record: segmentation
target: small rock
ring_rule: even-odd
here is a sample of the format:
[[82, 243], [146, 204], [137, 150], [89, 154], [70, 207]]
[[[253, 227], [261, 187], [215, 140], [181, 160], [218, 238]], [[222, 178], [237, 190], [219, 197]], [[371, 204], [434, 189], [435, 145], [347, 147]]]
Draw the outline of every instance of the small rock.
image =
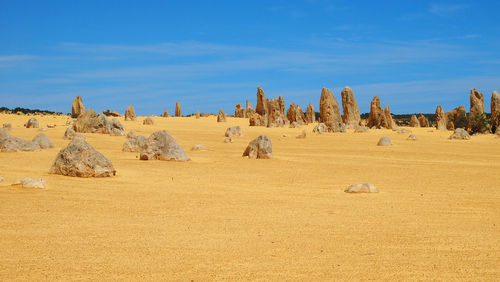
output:
[[412, 131], [402, 128], [404, 129], [400, 129], [396, 132], [399, 134], [409, 133]]
[[20, 185], [24, 188], [40, 188], [42, 189], [46, 187], [45, 185], [45, 181], [42, 179], [37, 180], [30, 178], [25, 178], [18, 180], [11, 185], [13, 186]]
[[47, 128], [54, 128], [57, 126], [54, 124], [47, 124]]
[[305, 139], [306, 137], [306, 131], [304, 130], [303, 129], [302, 133], [296, 136], [297, 139]]
[[209, 149], [205, 146], [201, 144], [196, 144], [190, 149], [193, 151], [198, 151], [207, 150]]
[[318, 125], [314, 127], [313, 132], [316, 133], [323, 133], [328, 132], [328, 130], [327, 126], [323, 123], [319, 123]]
[[412, 134], [410, 134], [407, 139], [410, 140], [417, 140], [417, 139], [416, 135]]
[[11, 130], [12, 128], [12, 124], [10, 123], [4, 123], [3, 125], [3, 129], [4, 128], [8, 130]]
[[454, 132], [449, 138], [450, 139], [454, 139], [469, 140], [471, 138], [468, 132], [466, 131], [462, 128], [456, 128]]
[[250, 142], [243, 154], [243, 156], [248, 156], [249, 158], [266, 159], [273, 158], [272, 148], [272, 144], [271, 141], [267, 136], [261, 135], [255, 139]]
[[180, 161], [189, 161], [190, 159], [185, 153], [182, 148], [168, 132], [167, 130], [163, 130], [152, 133], [147, 140], [145, 146], [140, 152], [140, 160], [151, 160]]
[[290, 128], [301, 128], [302, 126], [302, 125], [295, 121], [294, 121], [290, 124]]
[[1, 175], [0, 177], [0, 182], [3, 182], [4, 180], [4, 179]]
[[64, 134], [63, 139], [70, 140], [72, 140], [74, 137], [76, 133], [73, 129], [69, 127], [70, 128], [67, 128]]
[[350, 186], [344, 190], [344, 192], [349, 193], [377, 193], [379, 192], [377, 188], [372, 184], [368, 183], [360, 183]]
[[291, 135], [287, 134], [283, 133], [282, 136], [282, 137], [286, 138], [290, 136]]
[[149, 117], [145, 118], [143, 121], [143, 125], [154, 125], [154, 123], [155, 123], [153, 119]]
[[36, 118], [32, 118], [30, 119], [29, 119], [27, 123], [25, 125], [26, 128], [39, 128], [39, 124], [37, 119]]
[[38, 133], [33, 139], [32, 142], [33, 142], [39, 145], [41, 149], [46, 149], [55, 147], [54, 146], [54, 145], [50, 139], [49, 140], [48, 136], [42, 133]]
[[234, 126], [226, 129], [225, 135], [226, 137], [239, 136], [243, 136], [242, 130], [241, 130], [240, 126]]
[[234, 143], [234, 139], [231, 137], [226, 137], [224, 140], [225, 143]]
[[381, 138], [380, 138], [377, 144], [379, 146], [388, 146], [393, 145], [392, 141], [389, 138], [385, 136]]
[[370, 131], [371, 130], [367, 127], [362, 125], [358, 125], [354, 127], [356, 128], [355, 129], [354, 132], [357, 133], [365, 133]]

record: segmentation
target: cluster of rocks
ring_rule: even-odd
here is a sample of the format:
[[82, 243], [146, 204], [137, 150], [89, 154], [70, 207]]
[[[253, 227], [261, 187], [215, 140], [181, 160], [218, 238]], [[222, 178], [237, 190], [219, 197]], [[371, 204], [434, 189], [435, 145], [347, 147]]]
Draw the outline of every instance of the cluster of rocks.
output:
[[105, 115], [101, 113], [97, 114], [91, 109], [87, 109], [89, 110], [79, 116], [73, 124], [73, 128], [75, 132], [86, 133], [100, 133], [113, 135], [118, 136], [125, 135], [124, 127], [117, 118], [110, 119]]
[[371, 103], [369, 117], [367, 123], [367, 127], [372, 128], [378, 128], [395, 129], [397, 126], [391, 115], [389, 106], [386, 106], [384, 111], [381, 106], [379, 97], [375, 96]]
[[217, 117], [217, 122], [226, 122], [227, 120], [227, 116], [223, 110], [221, 108]]
[[8, 131], [4, 128], [0, 128], [0, 151], [5, 152], [30, 151], [37, 151], [41, 149], [46, 149], [54, 147], [54, 146], [50, 139], [44, 133], [40, 133], [35, 136], [32, 141], [28, 141], [20, 138], [11, 136]]
[[143, 136], [137, 135], [132, 131], [127, 134], [127, 139], [123, 145], [122, 150], [128, 152], [139, 152], [140, 158], [142, 160], [166, 160], [187, 161], [191, 159], [186, 155], [184, 151], [171, 135], [165, 130], [152, 133], [148, 138]]
[[247, 100], [247, 115], [249, 119], [250, 126], [282, 127], [287, 123], [285, 112], [285, 104], [284, 100], [282, 96], [269, 100], [266, 97], [263, 89], [259, 86], [257, 90], [257, 103], [255, 111], [249, 115], [248, 107], [249, 103]]

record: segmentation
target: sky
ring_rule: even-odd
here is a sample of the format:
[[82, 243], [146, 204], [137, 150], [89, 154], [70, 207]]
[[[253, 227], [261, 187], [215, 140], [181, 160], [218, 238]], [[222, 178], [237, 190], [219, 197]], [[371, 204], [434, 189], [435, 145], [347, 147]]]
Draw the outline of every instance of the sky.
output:
[[71, 103], [76, 95], [81, 95], [85, 106], [98, 111], [109, 109], [122, 112], [132, 103], [138, 115], [159, 115], [167, 108], [170, 113], [174, 112], [175, 102], [180, 101], [184, 115], [198, 111], [217, 113], [220, 108], [232, 115], [236, 103], [245, 104], [247, 98], [255, 108], [257, 86], [262, 86], [268, 98], [283, 96], [287, 105], [297, 103], [304, 109], [311, 102], [318, 112], [322, 86], [331, 89], [339, 102], [342, 87], [352, 87], [361, 113], [369, 112], [370, 102], [376, 94], [380, 97], [382, 106], [389, 105], [393, 113], [433, 113], [438, 103], [447, 111], [461, 105], [468, 107], [470, 88], [476, 88], [485, 95], [485, 108], [489, 113], [492, 90], [500, 90], [500, 1], [334, 1], [320, 0], [298, 1], [91, 1], [42, 1], [0, 0], [0, 106], [35, 108], [65, 112], [71, 112]]

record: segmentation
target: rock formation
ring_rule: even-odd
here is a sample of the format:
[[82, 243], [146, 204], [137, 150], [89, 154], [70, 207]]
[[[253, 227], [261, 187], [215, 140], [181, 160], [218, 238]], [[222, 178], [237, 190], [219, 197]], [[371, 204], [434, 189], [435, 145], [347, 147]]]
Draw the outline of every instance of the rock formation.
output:
[[417, 117], [415, 116], [417, 115], [412, 115], [410, 120], [409, 125], [411, 127], [420, 127], [420, 123]]
[[69, 127], [70, 128], [67, 128], [64, 134], [63, 139], [70, 140], [72, 140], [74, 137], [76, 133], [73, 129]]
[[377, 193], [379, 192], [377, 188], [372, 184], [368, 183], [358, 183], [360, 184], [355, 184], [345, 189], [344, 192], [349, 193]]
[[311, 104], [309, 104], [306, 109], [306, 113], [305, 117], [306, 123], [314, 123], [316, 121], [315, 114], [314, 106]]
[[427, 119], [421, 112], [418, 117], [418, 119], [420, 127], [430, 127], [430, 123], [428, 119]]
[[324, 123], [320, 123], [314, 127], [313, 130], [314, 133], [323, 133], [328, 132], [328, 128]]
[[80, 115], [84, 113], [85, 113], [85, 109], [81, 96], [76, 96], [72, 104], [72, 112], [71, 117], [76, 118]]
[[476, 89], [471, 89], [470, 94], [470, 110], [468, 124], [468, 128], [471, 132], [476, 133], [485, 133], [489, 131], [488, 125], [485, 122], [486, 117], [484, 107], [484, 98], [483, 94]]
[[143, 125], [154, 125], [155, 122], [154, 121], [151, 117], [146, 117], [143, 121]]
[[46, 149], [55, 147], [54, 146], [54, 145], [50, 139], [49, 140], [48, 136], [43, 133], [38, 133], [32, 140], [32, 142], [38, 144], [41, 149]]
[[498, 129], [500, 125], [500, 95], [498, 91], [494, 91], [492, 92], [491, 105], [491, 115], [490, 124], [491, 132], [493, 133], [498, 132], [497, 128]]
[[0, 151], [5, 152], [29, 151], [36, 151], [40, 150], [40, 147], [38, 143], [28, 141], [17, 137], [13, 137], [9, 134], [7, 130], [3, 128], [0, 128]]
[[255, 111], [260, 115], [263, 116], [267, 116], [268, 110], [268, 103], [263, 90], [260, 86], [258, 86], [257, 91], [257, 103]]
[[392, 117], [389, 106], [387, 104], [384, 110], [384, 113], [387, 124], [387, 129], [395, 129], [397, 126], [393, 118]]
[[267, 121], [266, 116], [262, 116], [255, 112], [256, 113], [252, 113], [249, 117], [249, 125], [252, 126], [265, 126], [267, 125]]
[[466, 113], [465, 108], [462, 104], [460, 106], [451, 111], [447, 112], [446, 111], [445, 117], [447, 121], [447, 129], [449, 130], [453, 130], [456, 128], [466, 128], [467, 126], [467, 117]]
[[130, 104], [126, 110], [125, 115], [125, 121], [136, 121], [137, 119], [135, 111], [131, 104]]
[[449, 138], [450, 139], [454, 139], [469, 140], [471, 138], [468, 132], [466, 131], [462, 128], [456, 128], [454, 132]]
[[379, 146], [388, 146], [393, 145], [393, 144], [390, 138], [389, 138], [385, 136], [381, 138], [380, 138], [377, 144]]
[[109, 116], [114, 117], [120, 117], [121, 115], [121, 114], [115, 111], [114, 111], [107, 110], [103, 111], [103, 114], [109, 117]]
[[74, 123], [73, 128], [75, 132], [88, 133], [99, 133], [115, 135], [125, 135], [124, 129], [121, 123], [116, 119], [110, 119], [103, 114], [96, 114], [93, 110], [89, 108], [88, 111], [81, 115], [79, 117]]
[[365, 133], [370, 131], [368, 127], [361, 125], [359, 125], [354, 128], [355, 129], [354, 132], [357, 133]]
[[246, 113], [244, 108], [243, 108], [241, 104], [236, 104], [235, 109], [235, 117], [238, 118], [244, 118], [246, 117]]
[[225, 135], [226, 137], [239, 136], [243, 136], [242, 130], [241, 130], [240, 126], [234, 126], [226, 129]]
[[296, 122], [297, 124], [302, 125], [305, 121], [305, 117], [300, 106], [299, 106], [294, 103], [291, 103], [288, 110], [286, 116], [289, 122], [292, 123]]
[[447, 129], [447, 121], [443, 110], [441, 106], [439, 105], [438, 105], [435, 112], [435, 115], [436, 129], [444, 131], [448, 130]]
[[246, 103], [246, 117], [250, 117], [254, 112], [255, 114], [255, 110], [253, 109], [251, 104], [250, 101], [247, 100]]
[[130, 131], [127, 135], [127, 139], [124, 143], [122, 149], [122, 151], [131, 152], [139, 152], [143, 149], [145, 148], [146, 143], [147, 139], [143, 136], [139, 135], [138, 137], [133, 131]]
[[342, 120], [340, 108], [334, 96], [331, 91], [327, 88], [323, 88], [322, 90], [320, 102], [320, 114], [321, 122], [325, 124], [329, 132], [345, 132], [345, 128]]
[[190, 159], [185, 153], [184, 151], [171, 135], [166, 130], [162, 130], [153, 133], [147, 140], [144, 148], [140, 152], [140, 160], [166, 160], [185, 161], [189, 161]]
[[360, 124], [360, 119], [361, 121], [359, 109], [352, 90], [350, 87], [346, 86], [341, 93], [342, 100], [343, 116], [343, 122], [347, 128], [353, 128]]
[[368, 127], [371, 128], [375, 127], [376, 128], [389, 128], [389, 122], [388, 122], [384, 111], [381, 107], [380, 105], [380, 101], [378, 96], [375, 96], [372, 101], [371, 104], [369, 116], [367, 124]]
[[407, 139], [410, 140], [414, 141], [417, 140], [417, 139], [416, 135], [412, 134], [410, 134]]
[[195, 116], [196, 119], [199, 119], [200, 117], [200, 113], [198, 109]]
[[39, 123], [37, 119], [36, 118], [32, 118], [28, 120], [25, 125], [26, 128], [39, 128]]
[[180, 117], [182, 116], [180, 103], [178, 102], [176, 102], [175, 111], [175, 117]]
[[170, 117], [170, 113], [169, 115], [168, 111], [166, 107], [165, 110], [162, 116], [163, 117]]
[[281, 102], [279, 98], [277, 99], [268, 100], [267, 111], [268, 109], [268, 116], [267, 127], [283, 127], [285, 124], [285, 117]]
[[225, 113], [221, 108], [220, 110], [217, 118], [217, 122], [225, 122], [227, 121], [227, 117]]
[[266, 159], [273, 158], [272, 148], [272, 144], [270, 139], [266, 136], [262, 135], [251, 141], [245, 150], [243, 154], [243, 156], [248, 156], [249, 158]]
[[84, 140], [79, 138], [74, 138], [68, 145], [59, 152], [52, 166], [49, 171], [50, 174], [57, 174], [76, 177], [109, 177], [113, 176], [117, 173], [109, 159], [108, 159], [102, 154], [96, 150]]

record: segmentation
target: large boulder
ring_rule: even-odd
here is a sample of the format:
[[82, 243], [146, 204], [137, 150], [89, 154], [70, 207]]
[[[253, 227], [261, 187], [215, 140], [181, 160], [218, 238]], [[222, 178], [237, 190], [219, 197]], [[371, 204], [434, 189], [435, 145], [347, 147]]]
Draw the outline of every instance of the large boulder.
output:
[[221, 108], [217, 117], [217, 122], [227, 122], [227, 117], [225, 113]]
[[28, 141], [17, 137], [13, 137], [9, 134], [7, 130], [3, 128], [0, 128], [0, 151], [5, 152], [29, 151], [36, 151], [40, 150], [40, 145], [37, 143]]
[[470, 138], [470, 136], [468, 132], [462, 128], [457, 128], [452, 135], [450, 135], [449, 139], [454, 139], [469, 140]]
[[267, 127], [283, 127], [285, 124], [285, 117], [281, 102], [279, 98], [278, 99], [274, 98], [276, 99], [268, 100], [268, 107], [267, 105], [268, 112], [268, 116]]
[[323, 123], [320, 123], [314, 127], [313, 130], [314, 133], [324, 133], [329, 131], [328, 127]]
[[76, 133], [75, 130], [74, 130], [70, 127], [68, 127], [65, 132], [63, 138], [64, 139], [68, 140], [72, 140], [74, 137]]
[[85, 113], [85, 109], [81, 96], [76, 96], [72, 104], [72, 112], [71, 117], [76, 118], [80, 115], [84, 113]]
[[314, 123], [316, 121], [315, 114], [314, 106], [311, 104], [309, 104], [306, 109], [306, 113], [305, 117], [306, 123]]
[[76, 177], [110, 177], [115, 175], [116, 171], [110, 160], [105, 157], [104, 155], [96, 150], [84, 140], [80, 138], [75, 138], [64, 148], [59, 152], [52, 166], [49, 171], [50, 174], [57, 174]]
[[290, 104], [289, 108], [286, 114], [286, 116], [288, 120], [291, 124], [295, 122], [300, 125], [302, 125], [305, 121], [305, 117], [300, 106], [299, 106], [294, 103], [293, 103], [291, 104]]
[[132, 105], [129, 105], [126, 110], [125, 115], [125, 121], [136, 121], [137, 119], [137, 117], [134, 109]]
[[500, 126], [500, 95], [498, 91], [494, 91], [492, 92], [491, 105], [491, 115], [490, 124], [491, 132], [494, 133], [499, 131], [497, 130]]
[[175, 117], [180, 117], [182, 116], [180, 103], [178, 102], [176, 102], [175, 111]]
[[390, 138], [389, 138], [385, 136], [381, 138], [380, 138], [377, 144], [379, 146], [388, 146], [393, 145], [393, 144]]
[[154, 120], [150, 117], [146, 117], [143, 121], [143, 125], [153, 125], [155, 124]]
[[329, 132], [345, 132], [345, 128], [342, 120], [340, 108], [332, 92], [327, 88], [323, 88], [322, 90], [320, 102], [320, 114], [321, 122], [325, 124]]
[[361, 120], [360, 115], [359, 109], [352, 90], [350, 87], [346, 86], [341, 93], [342, 100], [343, 116], [343, 121], [347, 128], [353, 128], [358, 125], [359, 125]]
[[140, 135], [138, 136], [132, 131], [127, 134], [127, 139], [124, 143], [122, 149], [122, 151], [131, 152], [139, 152], [146, 147], [146, 145], [147, 139], [143, 136]]
[[48, 136], [43, 133], [39, 133], [33, 138], [32, 142], [38, 144], [41, 149], [46, 149], [55, 147], [54, 146], [54, 145], [50, 139], [49, 140]]
[[436, 129], [444, 131], [448, 130], [447, 129], [447, 122], [446, 117], [442, 108], [439, 104], [436, 109], [435, 115]]
[[476, 133], [485, 133], [489, 131], [489, 126], [486, 121], [486, 118], [484, 106], [484, 98], [483, 94], [476, 89], [471, 89], [470, 94], [470, 111], [469, 115], [468, 128], [471, 132]]
[[189, 161], [190, 159], [185, 153], [184, 151], [171, 135], [166, 130], [162, 130], [153, 133], [147, 140], [144, 148], [140, 152], [140, 160], [162, 160]]
[[110, 120], [108, 117], [101, 113], [97, 115], [93, 110], [89, 108], [88, 111], [78, 117], [78, 119], [74, 122], [73, 126], [74, 132], [87, 133], [99, 133], [115, 135], [125, 135], [124, 129], [121, 123], [116, 119]]
[[234, 126], [226, 129], [225, 136], [226, 137], [239, 136], [243, 136], [242, 130], [241, 130], [240, 126]]
[[37, 119], [36, 118], [32, 118], [28, 120], [25, 125], [26, 128], [39, 128], [39, 123]]
[[272, 148], [272, 144], [270, 139], [266, 136], [262, 135], [251, 141], [245, 150], [242, 156], [246, 156], [250, 158], [265, 159], [273, 158]]
[[420, 123], [417, 117], [415, 116], [417, 115], [412, 115], [410, 120], [409, 125], [411, 127], [420, 127]]
[[467, 116], [464, 105], [460, 105], [460, 106], [451, 111], [447, 112], [446, 111], [445, 117], [447, 121], [447, 129], [449, 130], [453, 130], [456, 128], [463, 128], [467, 127], [468, 123]]
[[418, 117], [418, 119], [420, 127], [430, 127], [430, 123], [428, 119], [427, 119], [421, 112]]
[[371, 128], [375, 127], [376, 128], [390, 128], [389, 122], [387, 120], [385, 113], [380, 104], [380, 100], [378, 96], [375, 96], [372, 101], [371, 103], [369, 116], [367, 124], [368, 127]]
[[245, 118], [246, 116], [246, 112], [242, 105], [240, 104], [236, 104], [235, 108], [235, 112], [234, 116], [237, 118]]

